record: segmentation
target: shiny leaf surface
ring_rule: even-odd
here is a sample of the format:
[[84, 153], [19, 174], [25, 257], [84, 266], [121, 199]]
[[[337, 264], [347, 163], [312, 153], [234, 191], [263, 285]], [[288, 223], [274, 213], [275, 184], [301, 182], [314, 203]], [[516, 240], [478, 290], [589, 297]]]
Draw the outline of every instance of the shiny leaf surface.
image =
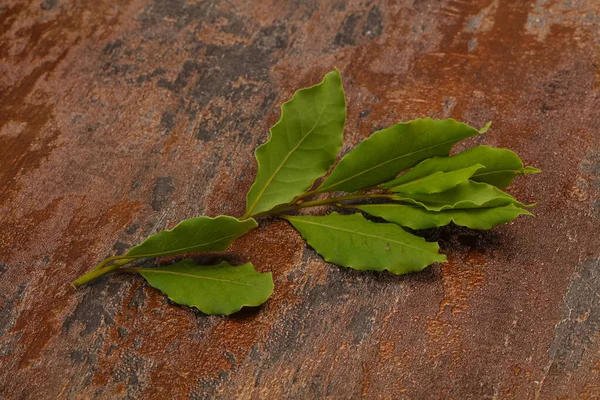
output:
[[349, 192], [373, 186], [393, 179], [400, 172], [415, 165], [421, 161], [434, 156], [447, 156], [453, 145], [461, 140], [484, 132], [488, 129], [489, 124], [479, 131], [467, 125], [451, 119], [441, 120], [434, 120], [429, 118], [415, 120], [407, 123], [400, 123], [377, 132], [357, 145], [352, 151], [342, 158], [331, 174], [318, 188], [318, 192], [344, 191]]
[[453, 188], [459, 184], [466, 182], [475, 172], [484, 166], [480, 164], [476, 164], [470, 167], [459, 169], [454, 171], [444, 172], [438, 171], [426, 176], [387, 189], [392, 192], [407, 194], [430, 194], [443, 192]]
[[256, 150], [258, 169], [255, 181], [247, 195], [246, 217], [269, 210], [277, 205], [290, 202], [293, 198], [310, 188], [314, 180], [324, 175], [333, 163], [341, 147], [343, 138], [343, 129], [346, 117], [346, 113], [344, 93], [339, 72], [337, 70], [327, 74], [320, 84], [297, 91], [291, 100], [281, 106], [281, 118], [271, 129], [271, 138]]
[[186, 259], [172, 266], [156, 268], [136, 268], [131, 270], [140, 273], [148, 282], [152, 286], [162, 291], [173, 301], [179, 304], [195, 307], [207, 314], [215, 314], [228, 315], [236, 312], [245, 306], [258, 306], [265, 302], [273, 292], [273, 282], [271, 273], [258, 273], [250, 262], [241, 266], [233, 266], [225, 262], [211, 266], [200, 266], [190, 259]]
[[475, 229], [487, 230], [504, 223], [510, 222], [520, 215], [533, 215], [528, 211], [512, 204], [505, 206], [489, 208], [479, 208], [448, 210], [439, 212], [429, 211], [417, 206], [397, 204], [375, 204], [356, 206], [355, 208], [374, 216], [380, 217], [390, 222], [413, 229], [428, 229], [448, 225], [451, 221], [457, 225]]
[[431, 211], [441, 211], [451, 209], [463, 209], [487, 207], [488, 208], [508, 205], [513, 204], [522, 207], [526, 207], [515, 199], [515, 198], [504, 192], [494, 186], [484, 183], [471, 181], [467, 181], [445, 192], [432, 194], [414, 194], [409, 197], [401, 195], [399, 195], [394, 199], [421, 206]]
[[538, 169], [531, 167], [524, 168], [523, 163], [519, 157], [513, 152], [507, 149], [495, 148], [483, 145], [474, 147], [450, 157], [434, 157], [423, 161], [413, 168], [392, 181], [386, 183], [382, 187], [389, 188], [419, 179], [437, 172], [448, 172], [466, 168], [479, 163], [485, 167], [476, 171], [470, 179], [476, 181], [488, 183], [501, 188], [508, 187], [516, 176], [530, 174], [540, 172]]
[[257, 226], [256, 220], [250, 219], [242, 221], [228, 216], [220, 216], [213, 218], [203, 216], [182, 221], [171, 230], [165, 230], [152, 235], [140, 244], [132, 248], [121, 258], [126, 259], [148, 258], [169, 255], [210, 251], [225, 251], [235, 239], [243, 235]]
[[326, 261], [358, 270], [373, 270], [378, 271], [387, 270], [395, 274], [401, 274], [420, 270], [435, 262], [445, 262], [445, 256], [438, 253], [439, 247], [436, 242], [427, 242], [422, 238], [409, 233], [395, 224], [371, 222], [360, 214], [342, 215], [335, 213], [325, 216], [284, 216], [296, 228], [310, 246], [314, 248]]

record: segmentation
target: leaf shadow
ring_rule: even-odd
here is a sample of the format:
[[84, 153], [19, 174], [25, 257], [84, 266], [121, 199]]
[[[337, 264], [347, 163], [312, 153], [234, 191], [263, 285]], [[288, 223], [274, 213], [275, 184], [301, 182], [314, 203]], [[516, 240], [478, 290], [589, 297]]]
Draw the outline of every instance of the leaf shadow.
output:
[[442, 251], [450, 252], [455, 251], [471, 251], [486, 252], [498, 249], [507, 245], [510, 247], [512, 241], [510, 235], [503, 235], [503, 228], [496, 228], [492, 230], [477, 230], [455, 225], [452, 223], [443, 227], [416, 231], [410, 230], [410, 232], [423, 238], [428, 241], [437, 241]]
[[162, 257], [153, 262], [152, 265], [159, 266], [165, 266], [170, 265], [185, 259], [191, 259], [199, 266], [209, 266], [218, 264], [221, 262], [225, 261], [233, 265], [244, 264], [245, 262], [240, 255], [232, 252], [207, 252], [205, 253], [188, 253], [186, 254]]

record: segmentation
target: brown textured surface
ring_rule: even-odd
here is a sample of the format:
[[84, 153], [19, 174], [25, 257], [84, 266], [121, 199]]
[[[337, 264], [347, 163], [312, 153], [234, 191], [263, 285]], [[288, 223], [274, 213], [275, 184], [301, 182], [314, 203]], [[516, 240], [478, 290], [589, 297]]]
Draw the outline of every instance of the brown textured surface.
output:
[[[430, 0], [326, 2], [149, 0], [0, 1], [0, 398], [361, 398], [600, 398], [600, 99], [600, 3], [595, 0]], [[335, 66], [342, 70], [348, 101], [346, 150], [376, 129], [396, 122], [424, 116], [451, 117], [479, 126], [492, 119], [495, 125], [476, 142], [511, 148], [545, 173], [517, 181], [510, 191], [526, 201], [540, 200], [536, 218], [524, 218], [486, 233], [448, 227], [430, 235], [440, 240], [449, 262], [406, 277], [350, 271], [324, 263], [284, 221], [267, 221], [234, 246], [240, 257], [253, 261], [259, 270], [273, 270], [276, 287], [273, 298], [262, 307], [228, 318], [207, 316], [172, 304], [138, 278], [117, 275], [77, 291], [68, 284], [103, 257], [122, 251], [149, 234], [195, 215], [240, 214], [256, 168], [251, 151], [267, 137], [268, 127], [278, 119], [278, 106], [297, 88], [314, 83]]]

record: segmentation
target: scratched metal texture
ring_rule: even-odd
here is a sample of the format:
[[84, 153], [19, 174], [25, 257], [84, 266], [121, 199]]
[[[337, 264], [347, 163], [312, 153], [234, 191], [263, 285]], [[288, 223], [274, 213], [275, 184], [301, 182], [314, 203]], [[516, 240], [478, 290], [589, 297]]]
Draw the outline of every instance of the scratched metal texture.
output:
[[[63, 0], [1, 1], [0, 6], [0, 398], [5, 399], [329, 398], [469, 399], [600, 398], [600, 2], [593, 0], [487, 0], [321, 1]], [[174, 305], [136, 276], [114, 276], [76, 291], [68, 283], [106, 256], [120, 253], [152, 233], [195, 215], [243, 214], [245, 194], [256, 172], [253, 150], [268, 137], [268, 129], [279, 117], [279, 106], [297, 89], [317, 82], [335, 66], [342, 72], [349, 107], [344, 152], [379, 128], [418, 117], [457, 118], [478, 127], [491, 120], [492, 130], [469, 143], [509, 147], [545, 173], [517, 180], [509, 191], [528, 203], [538, 201], [536, 218], [523, 218], [485, 233], [450, 227], [427, 233], [427, 238], [438, 239], [450, 262], [407, 276], [356, 272], [325, 263], [285, 221], [268, 220], [234, 245], [233, 255], [275, 275], [275, 295], [263, 306], [229, 318], [207, 315]]]

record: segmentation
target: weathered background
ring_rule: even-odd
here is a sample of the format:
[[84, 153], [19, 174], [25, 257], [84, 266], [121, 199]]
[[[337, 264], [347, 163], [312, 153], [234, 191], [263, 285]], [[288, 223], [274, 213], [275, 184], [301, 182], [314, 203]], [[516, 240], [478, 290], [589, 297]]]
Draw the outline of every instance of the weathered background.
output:
[[[600, 3], [596, 0], [486, 0], [320, 1], [64, 0], [0, 1], [0, 399], [83, 398], [447, 398], [600, 398]], [[188, 308], [175, 306], [137, 277], [115, 276], [76, 291], [68, 283], [104, 257], [123, 251], [149, 234], [196, 215], [243, 214], [245, 194], [256, 172], [253, 149], [267, 138], [269, 127], [279, 118], [279, 106], [295, 89], [315, 83], [336, 65], [342, 73], [349, 103], [345, 150], [376, 130], [398, 121], [427, 116], [456, 118], [479, 127], [492, 119], [492, 129], [474, 142], [515, 149], [527, 163], [544, 169], [544, 174], [519, 179], [509, 191], [527, 202], [538, 201], [537, 218], [522, 218], [486, 233], [448, 227], [430, 235], [440, 240], [449, 262], [409, 276], [355, 272], [324, 263], [284, 221], [269, 221], [234, 245], [237, 256], [275, 274], [275, 295], [262, 307], [230, 318], [205, 316]]]

